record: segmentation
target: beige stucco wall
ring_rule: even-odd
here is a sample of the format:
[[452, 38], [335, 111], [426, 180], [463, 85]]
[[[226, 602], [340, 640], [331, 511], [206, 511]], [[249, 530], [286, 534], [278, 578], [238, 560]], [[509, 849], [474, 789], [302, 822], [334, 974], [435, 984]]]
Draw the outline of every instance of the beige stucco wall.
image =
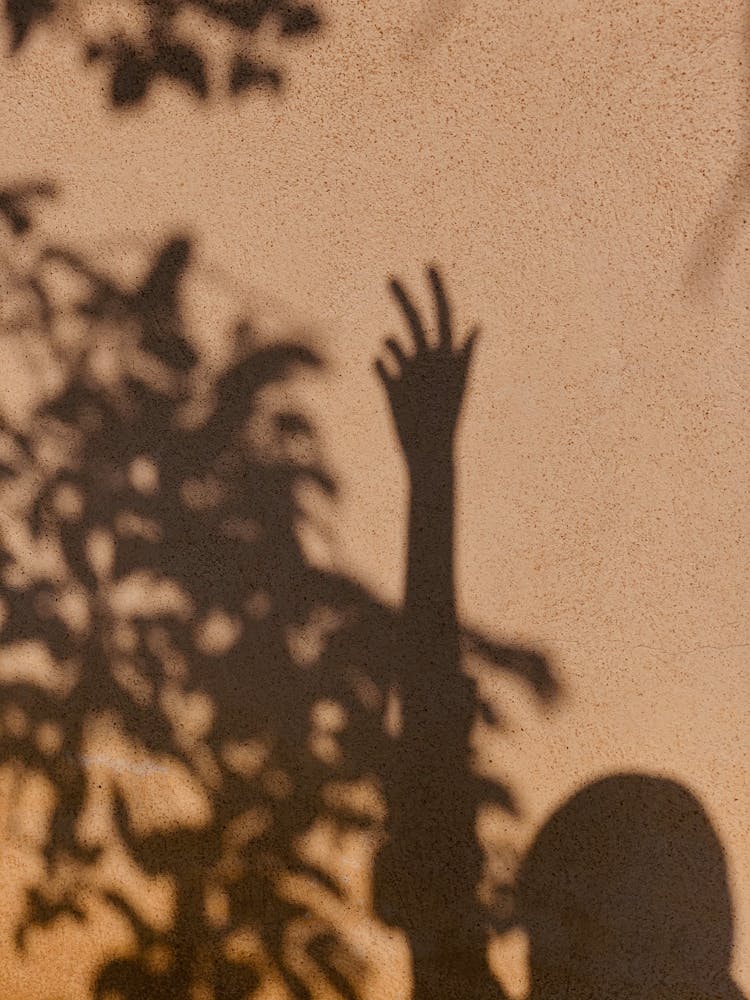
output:
[[[404, 481], [384, 400], [370, 368], [380, 340], [399, 323], [383, 287], [393, 270], [417, 287], [426, 259], [443, 263], [462, 319], [483, 323], [461, 439], [459, 567], [461, 613], [490, 634], [533, 642], [548, 652], [565, 686], [565, 699], [545, 717], [514, 692], [513, 731], [496, 753], [520, 790], [527, 817], [515, 835], [521, 844], [545, 813], [586, 780], [614, 770], [643, 769], [677, 777], [701, 797], [723, 838], [730, 862], [737, 915], [736, 976], [750, 991], [750, 786], [748, 780], [748, 422], [746, 174], [750, 37], [742, 4], [711, 0], [602, 3], [547, 0], [541, 4], [479, 0], [432, 3], [351, 0], [329, 6], [325, 33], [286, 55], [291, 85], [283, 102], [254, 94], [234, 105], [218, 97], [203, 105], [166, 88], [133, 114], [114, 116], [105, 106], [96, 73], [83, 74], [77, 49], [38, 34], [21, 57], [4, 63], [0, 107], [0, 177], [49, 172], [65, 195], [44, 217], [47, 228], [81, 241], [188, 229], [195, 234], [203, 255], [262, 301], [280, 302], [309, 327], [336, 367], [314, 405], [344, 491], [336, 516], [336, 560], [390, 598], [398, 596], [403, 568]], [[49, 997], [49, 976], [57, 975], [59, 997], [77, 997], [63, 985], [77, 959], [63, 949], [17, 971], [4, 967], [2, 996]], [[520, 982], [520, 959], [510, 954], [507, 975]], [[6, 852], [5, 871], [24, 862]]]

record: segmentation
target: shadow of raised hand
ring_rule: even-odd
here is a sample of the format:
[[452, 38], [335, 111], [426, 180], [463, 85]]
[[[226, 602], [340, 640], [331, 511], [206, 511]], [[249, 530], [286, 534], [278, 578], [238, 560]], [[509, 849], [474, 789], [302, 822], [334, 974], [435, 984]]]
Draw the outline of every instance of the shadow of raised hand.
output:
[[393, 656], [395, 678], [401, 701], [401, 722], [384, 784], [390, 809], [386, 840], [375, 865], [375, 904], [383, 918], [402, 929], [410, 944], [413, 981], [412, 1000], [497, 1000], [503, 993], [487, 965], [487, 945], [490, 917], [478, 895], [484, 865], [483, 850], [476, 837], [477, 811], [481, 798], [472, 764], [471, 736], [478, 704], [475, 683], [464, 673], [455, 598], [454, 547], [454, 443], [477, 331], [473, 328], [459, 345], [456, 341], [449, 303], [437, 269], [427, 269], [435, 303], [436, 331], [430, 332], [411, 299], [395, 279], [389, 286], [405, 317], [414, 347], [409, 355], [392, 337], [385, 342], [388, 358], [375, 363], [384, 384], [409, 474], [409, 527], [403, 624]]
[[402, 449], [410, 468], [422, 465], [436, 449], [443, 453], [452, 446], [465, 389], [467, 374], [478, 332], [478, 328], [472, 328], [461, 346], [456, 345], [450, 306], [438, 270], [431, 266], [428, 273], [435, 301], [437, 324], [437, 344], [428, 343], [427, 329], [416, 307], [397, 280], [391, 280], [390, 289], [402, 310], [412, 337], [414, 353], [407, 354], [396, 339], [386, 339], [387, 362], [381, 359], [376, 360], [376, 369], [386, 389]]

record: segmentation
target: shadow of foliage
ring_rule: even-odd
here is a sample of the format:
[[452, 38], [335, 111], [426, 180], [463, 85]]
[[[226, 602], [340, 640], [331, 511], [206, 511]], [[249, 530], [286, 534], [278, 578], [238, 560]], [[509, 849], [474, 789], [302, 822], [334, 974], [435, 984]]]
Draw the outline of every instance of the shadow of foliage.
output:
[[[10, 53], [20, 52], [30, 35], [42, 24], [78, 35], [87, 62], [106, 64], [110, 85], [109, 97], [113, 108], [135, 106], [146, 99], [152, 86], [160, 79], [172, 81], [186, 88], [200, 99], [208, 98], [214, 76], [224, 77], [220, 88], [234, 95], [251, 88], [279, 89], [284, 81], [280, 66], [267, 62], [253, 50], [253, 39], [268, 25], [274, 27], [277, 42], [288, 42], [315, 34], [321, 27], [321, 18], [314, 6], [290, 0], [128, 0], [118, 7], [99, 0], [79, 0], [64, 6], [55, 0], [5, 0], [5, 15], [10, 31]], [[229, 52], [226, 64], [215, 68], [208, 41], [220, 39]]]
[[[398, 795], [393, 786], [399, 742], [388, 723], [403, 618], [354, 581], [314, 563], [301, 536], [311, 517], [303, 497], [311, 490], [332, 503], [337, 490], [308, 415], [273, 393], [302, 373], [323, 372], [322, 357], [297, 339], [264, 341], [248, 318], [220, 334], [228, 348], [225, 363], [208, 363], [183, 311], [181, 291], [192, 269], [192, 240], [178, 235], [162, 243], [135, 280], [116, 279], [89, 255], [44, 241], [26, 264], [14, 266], [12, 236], [6, 270], [19, 307], [4, 319], [5, 336], [31, 336], [42, 345], [38, 400], [23, 415], [5, 415], [0, 429], [2, 616], [0, 644], [0, 767], [13, 770], [16, 791], [35, 777], [52, 793], [39, 847], [44, 873], [27, 887], [26, 908], [15, 934], [19, 949], [65, 915], [81, 923], [91, 919], [91, 899], [110, 908], [130, 927], [131, 947], [104, 962], [90, 988], [96, 998], [247, 998], [271, 979], [282, 980], [292, 997], [362, 996], [368, 960], [346, 934], [353, 909], [375, 917], [371, 883]], [[463, 630], [465, 652], [522, 680], [542, 699], [554, 698], [557, 686], [542, 656]], [[114, 844], [139, 876], [171, 886], [168, 927], [146, 918], [137, 896], [102, 876], [102, 856]], [[0, 206], [16, 234], [33, 231], [34, 200], [53, 191], [48, 185], [20, 185], [0, 193]], [[145, 801], [161, 775], [169, 786], [189, 787], [199, 803], [194, 817], [179, 819]], [[514, 809], [511, 789], [478, 779], [472, 792], [477, 806], [491, 798]], [[354, 886], [339, 862], [354, 843], [365, 862], [365, 888]], [[109, 825], [105, 841], [88, 833], [85, 819], [93, 801], [101, 804]], [[498, 724], [467, 678], [484, 721]], [[61, 306], [59, 286], [73, 290]]]

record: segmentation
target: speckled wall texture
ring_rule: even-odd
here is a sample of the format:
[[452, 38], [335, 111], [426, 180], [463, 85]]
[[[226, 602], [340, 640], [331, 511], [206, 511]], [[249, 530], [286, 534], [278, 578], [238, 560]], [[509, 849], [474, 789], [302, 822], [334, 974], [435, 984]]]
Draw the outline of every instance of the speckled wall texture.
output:
[[[389, 686], [383, 632], [396, 634], [405, 570], [407, 477], [374, 361], [386, 336], [407, 336], [386, 282], [395, 273], [422, 307], [430, 303], [425, 264], [439, 263], [461, 332], [480, 323], [457, 446], [457, 595], [470, 673], [486, 708], [471, 732], [471, 769], [513, 793], [517, 813], [484, 804], [476, 817], [487, 918], [487, 966], [513, 999], [530, 990], [527, 937], [501, 901], [536, 833], [555, 810], [595, 779], [628, 772], [669, 778], [700, 801], [726, 854], [734, 929], [731, 972], [741, 991], [750, 992], [750, 795], [747, 716], [750, 703], [748, 568], [749, 416], [750, 9], [744, 0], [319, 0], [316, 11], [292, 4], [153, 3], [67, 0], [54, 5], [11, 1], [0, 18], [5, 40], [0, 97], [0, 208], [2, 212], [2, 514], [3, 622], [0, 705], [0, 995], [6, 1000], [83, 1000], [86, 996], [210, 1000], [298, 996], [404, 1000], [410, 995], [410, 936], [378, 909], [374, 882], [393, 804], [379, 776], [384, 743], [399, 731], [398, 687]], [[212, 542], [206, 512], [225, 502], [228, 464], [210, 466], [191, 435], [221, 398], [247, 398], [275, 416], [244, 439], [253, 482], [266, 491], [234, 547]], [[663, 861], [697, 882], [675, 890], [676, 934], [715, 935], [721, 904], [669, 832]], [[118, 568], [126, 537], [162, 546], [177, 518], [165, 499], [171, 474], [192, 520], [179, 557]], [[577, 879], [562, 839], [554, 850], [579, 889], [610, 849], [637, 850], [620, 800]], [[184, 394], [132, 418], [130, 392], [159, 395], [175, 371]], [[103, 484], [109, 468], [127, 470], [132, 496], [115, 516]], [[231, 332], [241, 331], [262, 360], [235, 378]], [[605, 921], [627, 879], [625, 857], [598, 919]], [[326, 644], [339, 629], [355, 651], [325, 661]], [[594, 954], [603, 934], [628, 935], [615, 921], [585, 938]], [[278, 533], [299, 522], [300, 541], [277, 551]], [[320, 464], [329, 471], [295, 479], [283, 471]], [[354, 605], [365, 624], [352, 639], [345, 624]], [[31, 509], [48, 482], [49, 517]], [[651, 808], [638, 790], [633, 830]], [[243, 577], [244, 546], [262, 561]], [[179, 358], [162, 347], [185, 333]], [[316, 599], [296, 599], [313, 577]]]

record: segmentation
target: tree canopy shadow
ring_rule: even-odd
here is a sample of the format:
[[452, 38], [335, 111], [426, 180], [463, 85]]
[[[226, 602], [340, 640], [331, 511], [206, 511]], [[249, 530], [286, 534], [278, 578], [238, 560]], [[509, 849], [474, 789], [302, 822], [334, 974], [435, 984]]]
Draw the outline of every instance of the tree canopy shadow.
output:
[[[362, 997], [368, 973], [367, 954], [346, 935], [353, 908], [401, 928], [417, 949], [399, 892], [408, 863], [414, 889], [425, 885], [433, 859], [391, 850], [406, 834], [398, 819], [426, 762], [410, 772], [398, 724], [404, 650], [410, 648], [405, 610], [387, 606], [354, 580], [318, 565], [308, 555], [301, 535], [310, 521], [309, 490], [335, 504], [337, 488], [309, 416], [274, 392], [301, 373], [323, 372], [323, 357], [297, 338], [264, 341], [250, 316], [223, 332], [227, 362], [209, 364], [183, 310], [181, 291], [191, 272], [192, 239], [172, 236], [145, 262], [137, 280], [120, 278], [90, 253], [44, 241], [22, 266], [14, 242], [34, 235], [35, 201], [52, 195], [51, 185], [19, 185], [0, 194], [10, 233], [4, 278], [15, 304], [4, 317], [4, 335], [35, 345], [39, 397], [23, 411], [2, 416], [2, 634], [0, 638], [0, 766], [12, 773], [16, 798], [28, 781], [42, 782], [50, 800], [38, 846], [44, 874], [26, 886], [26, 907], [14, 932], [20, 950], [66, 916], [84, 924], [101, 904], [118, 914], [129, 927], [131, 947], [104, 962], [90, 986], [94, 998], [247, 998], [275, 978], [295, 997]], [[461, 648], [500, 672], [518, 677], [542, 700], [554, 698], [558, 686], [543, 656], [460, 628]], [[461, 726], [437, 748], [466, 782], [459, 792], [467, 816], [491, 799], [512, 812], [517, 806], [513, 789], [475, 776]], [[145, 915], [137, 894], [102, 877], [103, 844], [115, 844], [133, 871], [171, 887], [168, 919], [160, 925]], [[482, 848], [474, 843], [465, 875], [482, 935], [503, 924], [504, 885], [475, 894]], [[157, 800], [172, 783], [191, 789], [196, 814], [177, 819]], [[469, 676], [461, 675], [462, 710], [500, 727]], [[94, 837], [87, 820], [96, 802], [108, 834]], [[355, 878], [342, 862], [348, 850], [361, 859]]]
[[[129, 108], [145, 102], [153, 85], [160, 79], [176, 83], [201, 100], [218, 88], [233, 96], [258, 87], [278, 92], [285, 79], [278, 60], [260, 54], [257, 39], [269, 28], [274, 28], [277, 47], [311, 36], [321, 29], [322, 18], [314, 5], [291, 0], [128, 0], [119, 6], [99, 0], [78, 0], [65, 4], [52, 0], [6, 0], [4, 7], [11, 55], [20, 52], [31, 35], [43, 25], [54, 38], [66, 33], [75, 37], [88, 64], [104, 64], [109, 80], [109, 97], [112, 108]], [[218, 41], [224, 55], [217, 64], [213, 48]]]

